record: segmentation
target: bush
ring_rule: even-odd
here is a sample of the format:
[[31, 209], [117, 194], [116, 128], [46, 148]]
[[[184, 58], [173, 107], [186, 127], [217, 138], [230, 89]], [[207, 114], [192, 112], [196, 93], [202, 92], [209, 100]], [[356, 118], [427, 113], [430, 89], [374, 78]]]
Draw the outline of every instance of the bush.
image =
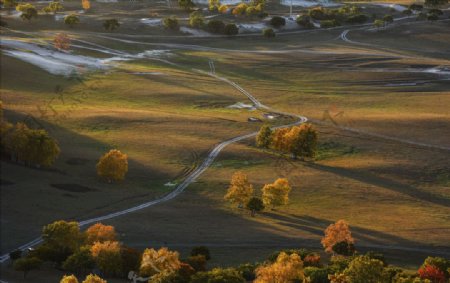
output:
[[339, 242], [334, 245], [333, 244], [332, 250], [337, 254], [347, 256], [353, 255], [355, 253], [355, 249], [354, 244], [346, 242], [347, 241], [342, 241], [340, 242]]
[[77, 24], [79, 24], [80, 21], [77, 15], [73, 14], [65, 16], [64, 21], [64, 23], [68, 25], [68, 26], [72, 28], [73, 27]]
[[246, 208], [250, 210], [252, 216], [255, 216], [256, 212], [259, 212], [265, 209], [262, 199], [258, 197], [253, 197], [247, 202], [246, 207]]
[[383, 18], [384, 22], [388, 24], [393, 23], [394, 20], [392, 15], [385, 15]]
[[167, 29], [177, 31], [179, 30], [179, 22], [177, 17], [175, 16], [171, 16], [163, 19], [163, 26]]
[[192, 277], [190, 283], [227, 283], [245, 283], [245, 279], [242, 276], [237, 270], [230, 268], [226, 269], [216, 268], [212, 270], [207, 272], [199, 272]]
[[202, 28], [204, 25], [204, 18], [202, 13], [198, 11], [195, 11], [190, 14], [189, 20], [189, 24], [191, 27], [198, 28]]
[[352, 17], [347, 18], [346, 22], [350, 24], [362, 24], [368, 21], [368, 17], [366, 15], [362, 14], [357, 14], [359, 15], [350, 16]]
[[296, 20], [297, 24], [305, 28], [312, 29], [310, 28], [314, 28], [314, 24], [311, 21], [311, 20], [310, 16], [306, 15], [300, 15]]
[[253, 264], [247, 263], [239, 266], [237, 269], [242, 275], [245, 280], [253, 282], [254, 281], [256, 277], [255, 270], [257, 266]]
[[122, 181], [125, 177], [125, 176], [128, 171], [128, 162], [127, 155], [122, 153], [118, 150], [113, 149], [103, 155], [99, 160], [96, 166], [98, 176], [99, 176], [105, 179], [109, 182], [116, 181]]
[[329, 18], [326, 11], [323, 7], [315, 7], [317, 8], [310, 9], [308, 13], [311, 18], [317, 20], [325, 20]]
[[223, 34], [225, 29], [225, 25], [223, 21], [219, 20], [210, 20], [207, 25], [207, 28], [209, 32], [219, 34]]
[[263, 36], [267, 38], [271, 38], [275, 37], [276, 34], [275, 34], [274, 30], [270, 28], [267, 28], [263, 30]]
[[89, 247], [82, 247], [81, 249], [77, 251], [66, 259], [63, 264], [63, 268], [68, 271], [75, 273], [81, 274], [82, 273], [86, 273], [94, 268], [95, 266], [94, 258], [92, 256]]
[[269, 24], [276, 28], [281, 28], [279, 27], [285, 26], [286, 22], [285, 18], [279, 16], [276, 16], [272, 17], [269, 23], [271, 23]]
[[210, 252], [208, 248], [204, 246], [197, 246], [199, 247], [194, 247], [191, 251], [190, 255], [192, 256], [203, 255], [207, 261], [211, 259], [210, 254]]
[[335, 20], [323, 20], [322, 22], [321, 20], [320, 27], [323, 28], [330, 28], [340, 26], [340, 24]]
[[309, 283], [328, 283], [330, 282], [328, 278], [328, 269], [324, 268], [311, 267], [307, 267], [304, 269], [305, 277], [309, 277]]
[[224, 33], [227, 35], [231, 36], [236, 35], [239, 33], [239, 29], [235, 24], [231, 23], [230, 23], [226, 25], [224, 29]]

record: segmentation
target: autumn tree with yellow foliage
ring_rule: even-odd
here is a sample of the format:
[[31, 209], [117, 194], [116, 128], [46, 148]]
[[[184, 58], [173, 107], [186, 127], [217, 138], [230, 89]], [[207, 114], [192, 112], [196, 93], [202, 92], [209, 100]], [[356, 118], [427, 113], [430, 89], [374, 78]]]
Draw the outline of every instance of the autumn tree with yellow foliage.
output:
[[262, 189], [262, 197], [264, 205], [273, 207], [287, 204], [289, 200], [289, 192], [291, 191], [291, 187], [287, 179], [283, 178], [279, 178], [272, 184], [266, 184]]
[[102, 156], [97, 164], [97, 173], [100, 177], [104, 178], [109, 182], [115, 181], [119, 181], [123, 180], [125, 176], [128, 171], [128, 159], [127, 155], [120, 152], [119, 150], [114, 149], [109, 151], [109, 152]]
[[317, 131], [313, 128], [311, 124], [303, 124], [290, 128], [284, 128], [276, 130], [273, 135], [272, 144], [273, 148], [280, 151], [292, 154], [292, 158], [314, 158], [316, 154], [317, 148], [318, 138]]
[[122, 273], [122, 260], [120, 250], [121, 252], [121, 246], [119, 242], [115, 241], [106, 241], [104, 242], [95, 242], [91, 247], [91, 253], [98, 268], [105, 274], [110, 276], [119, 275]]
[[86, 11], [90, 9], [91, 7], [90, 1], [88, 0], [82, 0], [82, 8]]
[[253, 282], [256, 283], [278, 283], [293, 282], [296, 280], [304, 280], [303, 263], [299, 255], [295, 253], [289, 255], [285, 252], [281, 252], [274, 263], [270, 264], [263, 265], [259, 267], [255, 270], [256, 278]]
[[179, 253], [175, 251], [170, 251], [168, 248], [164, 247], [158, 250], [152, 249], [146, 249], [143, 254], [140, 269], [140, 276], [152, 276], [158, 274], [162, 272], [167, 272], [169, 273], [177, 271], [181, 266], [181, 263], [179, 259]]
[[350, 244], [354, 244], [354, 240], [351, 234], [348, 223], [343, 220], [339, 220], [335, 223], [330, 225], [326, 228], [324, 237], [322, 238], [321, 242], [326, 252], [331, 253], [333, 252], [333, 246], [339, 243], [344, 242]]
[[96, 275], [91, 274], [89, 275], [88, 275], [82, 283], [107, 283], [107, 281], [103, 279]]
[[224, 199], [229, 201], [232, 203], [237, 203], [239, 207], [243, 207], [249, 200], [253, 194], [253, 186], [249, 183], [247, 175], [241, 172], [237, 172], [233, 174], [230, 185]]
[[60, 283], [79, 283], [78, 279], [73, 275], [65, 275], [60, 281]]
[[86, 241], [88, 244], [92, 244], [96, 242], [115, 241], [116, 241], [117, 235], [113, 226], [108, 225], [104, 225], [100, 223], [96, 223], [88, 228], [85, 233], [86, 235]]

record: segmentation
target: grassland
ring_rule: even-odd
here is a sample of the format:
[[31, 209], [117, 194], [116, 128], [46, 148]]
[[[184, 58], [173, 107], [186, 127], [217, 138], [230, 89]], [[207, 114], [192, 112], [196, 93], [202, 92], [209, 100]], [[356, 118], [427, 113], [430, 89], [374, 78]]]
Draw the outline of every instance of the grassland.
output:
[[[125, 36], [132, 23], [107, 38], [87, 24], [71, 31], [46, 19], [33, 26], [12, 20], [10, 28], [45, 31], [33, 36], [50, 38], [52, 33], [64, 30], [77, 38], [134, 54], [153, 49], [171, 49], [168, 60], [180, 65], [176, 66], [147, 58], [121, 62], [106, 72], [85, 73], [81, 82], [49, 74], [34, 66], [2, 55], [2, 98], [8, 120], [42, 124], [59, 141], [62, 153], [56, 164], [48, 170], [30, 168], [1, 160], [2, 253], [36, 237], [43, 225], [58, 219], [85, 219], [121, 209], [158, 197], [170, 191], [167, 182], [179, 182], [201, 162], [211, 148], [220, 141], [257, 130], [260, 124], [246, 122], [250, 116], [261, 117], [261, 111], [235, 110], [226, 107], [237, 102], [247, 102], [243, 95], [227, 84], [194, 72], [192, 68], [207, 70], [208, 60], [213, 58], [218, 73], [236, 82], [267, 105], [285, 111], [301, 114], [320, 122], [328, 112], [336, 124], [403, 139], [446, 147], [450, 141], [449, 91], [450, 81], [445, 77], [424, 71], [439, 66], [449, 66], [449, 40], [439, 32], [448, 28], [448, 22], [397, 25], [384, 31], [353, 30], [349, 35], [352, 40], [366, 44], [351, 44], [338, 39], [343, 29], [309, 32], [280, 36], [271, 42], [260, 37], [220, 38], [168, 38], [147, 36], [145, 28], [138, 39]], [[169, 202], [109, 221], [119, 232], [124, 243], [139, 248], [166, 246], [180, 250], [184, 256], [193, 245], [211, 246], [213, 257], [212, 266], [219, 264], [232, 265], [247, 261], [261, 260], [274, 250], [289, 247], [307, 247], [320, 249], [319, 240], [326, 226], [339, 218], [349, 221], [360, 250], [376, 249], [385, 252], [391, 261], [413, 269], [429, 254], [449, 254], [450, 206], [449, 180], [450, 156], [448, 151], [424, 148], [340, 130], [329, 119], [316, 126], [321, 136], [317, 162], [294, 161], [277, 153], [261, 151], [249, 140], [227, 147], [200, 179], [177, 198]], [[293, 186], [290, 204], [274, 211], [269, 210], [253, 218], [246, 212], [231, 207], [222, 200], [231, 175], [238, 170], [247, 173], [257, 189], [279, 177], [287, 177]], [[95, 164], [99, 156], [110, 148], [118, 148], [129, 155], [130, 169], [126, 181], [108, 185], [95, 177]], [[48, 282], [59, 275], [45, 268], [28, 279], [38, 282]], [[120, 15], [126, 5], [122, 3], [102, 6], [113, 15]], [[201, 45], [208, 48], [169, 48], [165, 43]], [[3, 267], [4, 277], [21, 282], [10, 267]], [[141, 6], [133, 17], [144, 17], [149, 11], [143, 3], [129, 4]], [[81, 55], [108, 57], [94, 51], [75, 49]], [[96, 18], [100, 12], [96, 3], [89, 17]], [[136, 41], [128, 44], [119, 39]], [[55, 93], [56, 86], [63, 90]]]

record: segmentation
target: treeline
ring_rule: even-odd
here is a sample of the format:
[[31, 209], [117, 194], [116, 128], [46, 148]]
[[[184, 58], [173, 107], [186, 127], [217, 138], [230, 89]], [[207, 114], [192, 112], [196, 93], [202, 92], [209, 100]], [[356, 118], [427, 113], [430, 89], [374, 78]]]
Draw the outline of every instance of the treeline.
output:
[[29, 128], [24, 122], [18, 122], [14, 125], [5, 120], [3, 116], [3, 112], [1, 102], [0, 103], [1, 112], [0, 115], [1, 119], [0, 126], [0, 150], [2, 155], [8, 157], [13, 161], [31, 166], [48, 166], [52, 165], [60, 153], [60, 149], [56, 140], [50, 136], [46, 130], [42, 129], [35, 129]]
[[[246, 282], [267, 283], [299, 282], [308, 283], [444, 283], [449, 281], [450, 260], [440, 257], [428, 257], [416, 272], [409, 272], [395, 266], [389, 265], [382, 253], [375, 252], [359, 253], [355, 250], [354, 241], [348, 223], [342, 219], [326, 228], [321, 242], [326, 252], [331, 254], [330, 260], [324, 260], [318, 252], [302, 249], [289, 249], [275, 252], [262, 262], [242, 264], [236, 267], [207, 269], [207, 261], [211, 259], [211, 254], [208, 248], [203, 246], [193, 248], [189, 256], [183, 259], [178, 252], [164, 247], [158, 249], [150, 248], [141, 251], [128, 247], [120, 243], [114, 227], [97, 223], [82, 232], [77, 222], [58, 221], [45, 226], [42, 234], [43, 244], [22, 257], [22, 251], [15, 251], [10, 254], [14, 269], [24, 272], [24, 276], [32, 270], [40, 267], [43, 262], [53, 262], [56, 268], [65, 270], [67, 274], [61, 279], [60, 283], [78, 283], [78, 278], [85, 278], [83, 283], [106, 283], [105, 278], [112, 277], [134, 279], [140, 278], [152, 283], [242, 283]], [[94, 270], [100, 270], [96, 274], [92, 274]]]
[[266, 125], [262, 126], [256, 138], [256, 146], [263, 148], [271, 148], [283, 152], [291, 154], [293, 158], [301, 157], [302, 159], [307, 158], [314, 158], [317, 152], [318, 136], [317, 132], [311, 124], [301, 124], [301, 125], [288, 128], [283, 128], [272, 131], [270, 127]]

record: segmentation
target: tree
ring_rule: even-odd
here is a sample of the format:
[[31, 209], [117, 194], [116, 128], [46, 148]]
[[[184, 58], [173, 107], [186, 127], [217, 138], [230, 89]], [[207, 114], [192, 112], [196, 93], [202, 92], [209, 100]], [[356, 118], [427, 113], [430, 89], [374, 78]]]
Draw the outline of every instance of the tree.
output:
[[32, 18], [37, 18], [38, 14], [38, 13], [37, 9], [31, 4], [28, 3], [24, 4], [20, 4], [16, 6], [16, 10], [20, 12], [21, 12], [20, 18], [21, 16], [22, 20], [26, 20], [31, 21]]
[[59, 11], [63, 10], [63, 8], [62, 4], [58, 1], [53, 1], [49, 3], [48, 6], [44, 7], [42, 10], [46, 13], [53, 13], [54, 15]]
[[268, 206], [272, 206], [273, 209], [276, 206], [285, 205], [288, 203], [289, 197], [289, 193], [291, 190], [288, 180], [284, 178], [279, 178], [272, 184], [266, 184], [262, 189], [262, 197], [264, 205]]
[[450, 2], [447, 0], [425, 0], [425, 6], [430, 7], [439, 7], [445, 5]]
[[52, 165], [60, 153], [60, 149], [55, 139], [51, 138], [48, 133], [48, 132], [42, 129], [32, 130], [27, 132], [28, 138], [28, 142], [27, 147], [28, 151], [27, 155], [28, 163], [33, 164], [48, 166]]
[[286, 22], [285, 18], [278, 16], [274, 16], [274, 18], [273, 16], [269, 22], [269, 24], [276, 28], [281, 28], [279, 27], [285, 26]]
[[304, 280], [303, 263], [299, 255], [295, 253], [289, 255], [283, 252], [279, 254], [279, 255], [274, 263], [270, 264], [262, 265], [256, 269], [256, 279], [253, 283], [271, 283], [288, 282], [292, 282], [295, 280]]
[[59, 262], [63, 261], [71, 254], [77, 250], [80, 244], [81, 240], [81, 236], [78, 222], [67, 222], [60, 220], [44, 226], [42, 236], [44, 242], [43, 246], [47, 249], [48, 256], [54, 259], [51, 261]]
[[190, 283], [245, 283], [246, 281], [238, 271], [232, 268], [223, 269], [221, 268], [215, 268], [210, 271], [206, 272], [199, 272], [192, 276]]
[[6, 8], [15, 8], [17, 6], [17, 2], [14, 0], [3, 0], [3, 7]]
[[177, 17], [175, 16], [171, 16], [169, 17], [165, 17], [163, 20], [163, 24], [166, 29], [177, 31], [179, 30], [179, 22]]
[[233, 36], [238, 34], [239, 32], [239, 28], [234, 24], [232, 23], [228, 23], [230, 24], [226, 24], [224, 30], [224, 34], [229, 36]]
[[220, 0], [208, 0], [208, 6], [210, 11], [217, 11], [221, 5], [220, 4]]
[[194, 6], [195, 8], [195, 5], [192, 0], [178, 0], [178, 5], [188, 11], [190, 11]]
[[207, 261], [211, 259], [210, 252], [208, 248], [204, 246], [199, 246], [192, 248], [190, 255], [192, 256], [203, 255]]
[[104, 21], [103, 25], [104, 29], [108, 31], [112, 31], [118, 29], [120, 26], [120, 24], [117, 19], [108, 19]]
[[429, 282], [436, 283], [444, 283], [446, 282], [446, 278], [444, 272], [442, 271], [437, 267], [433, 265], [425, 265], [418, 270], [419, 277], [422, 279], [426, 280], [427, 279], [431, 281]]
[[91, 274], [89, 275], [88, 275], [82, 283], [107, 283], [107, 281], [103, 279], [96, 275]]
[[85, 233], [86, 235], [86, 241], [88, 244], [92, 244], [95, 242], [116, 241], [117, 237], [117, 235], [114, 227], [109, 225], [104, 225], [100, 223], [96, 223], [88, 228]]
[[322, 239], [321, 242], [325, 250], [325, 251], [329, 253], [333, 251], [333, 246], [338, 243], [344, 241], [348, 243], [354, 244], [354, 240], [351, 234], [348, 223], [343, 220], [338, 220], [337, 222], [328, 226], [325, 231], [325, 235]]
[[352, 283], [378, 283], [383, 281], [383, 273], [384, 267], [381, 261], [364, 256], [358, 256], [350, 262], [349, 266], [344, 270], [344, 274], [349, 277]]
[[229, 201], [232, 203], [236, 203], [241, 208], [246, 204], [253, 194], [253, 186], [249, 183], [247, 175], [241, 172], [237, 172], [233, 174], [230, 185], [224, 199]]
[[60, 283], [79, 283], [78, 279], [73, 275], [64, 275], [62, 279], [61, 278]]
[[71, 29], [72, 28], [77, 24], [79, 24], [80, 21], [77, 15], [73, 14], [72, 14], [64, 17], [64, 23], [68, 25]]
[[82, 8], [86, 11], [90, 9], [91, 7], [90, 1], [88, 0], [82, 0]]
[[27, 274], [32, 270], [37, 269], [42, 265], [42, 261], [39, 258], [35, 257], [25, 257], [19, 259], [14, 262], [13, 266], [15, 270], [24, 272], [23, 273], [23, 278], [25, 279]]
[[276, 36], [276, 35], [273, 29], [271, 28], [267, 28], [263, 30], [263, 36], [267, 38], [272, 38]]
[[218, 13], [224, 14], [228, 12], [229, 8], [227, 5], [221, 5], [218, 10], [220, 12]]
[[385, 15], [383, 18], [383, 20], [385, 24], [389, 24], [393, 23], [394, 20], [392, 15]]
[[198, 254], [200, 255], [196, 255], [188, 257], [186, 262], [197, 272], [204, 271], [206, 270], [206, 265], [207, 261], [205, 256]]
[[142, 257], [140, 269], [140, 274], [143, 276], [151, 276], [161, 272], [171, 272], [175, 271], [179, 269], [181, 265], [179, 258], [179, 253], [175, 251], [171, 251], [164, 247], [158, 250], [152, 249], [146, 249], [143, 254]]
[[385, 22], [384, 21], [380, 19], [376, 19], [373, 24], [375, 28], [376, 27], [378, 29], [384, 26], [385, 26]]
[[245, 14], [248, 7], [248, 5], [244, 3], [242, 3], [238, 4], [232, 11], [232, 14], [236, 16], [243, 15]]
[[300, 15], [298, 18], [297, 16], [296, 23], [299, 25], [305, 28], [312, 29], [310, 28], [314, 28], [314, 26], [311, 20], [310, 16], [306, 15]]
[[256, 213], [262, 211], [264, 208], [264, 204], [261, 198], [256, 197], [252, 197], [247, 203], [246, 206], [251, 212], [251, 216], [254, 217]]
[[119, 150], [113, 149], [107, 153], [102, 156], [96, 166], [97, 170], [97, 174], [101, 177], [105, 179], [109, 182], [116, 181], [122, 181], [124, 178], [128, 170], [128, 164], [127, 155], [122, 153]]
[[198, 28], [202, 28], [204, 25], [204, 18], [203, 14], [199, 11], [195, 11], [191, 13], [189, 17], [189, 24], [191, 27]]
[[90, 250], [90, 247], [86, 246], [85, 247], [81, 247], [78, 251], [71, 255], [64, 261], [63, 266], [64, 269], [77, 274], [83, 274], [88, 272], [94, 268], [95, 266], [95, 262]]
[[70, 49], [71, 41], [68, 35], [64, 33], [59, 33], [55, 35], [54, 40], [54, 47], [57, 49], [66, 51]]
[[271, 129], [268, 125], [263, 125], [260, 129], [257, 136], [256, 137], [256, 143], [257, 147], [265, 148], [269, 148], [270, 145], [272, 140], [272, 135], [273, 133]]
[[97, 266], [103, 273], [107, 275], [116, 276], [122, 274], [122, 259], [120, 251], [121, 251], [120, 243], [116, 241], [106, 241], [104, 242], [96, 242], [91, 246], [90, 250], [93, 257]]
[[427, 16], [427, 20], [430, 21], [435, 21], [439, 19], [439, 16], [435, 14], [428, 14]]
[[450, 276], [450, 260], [448, 260], [442, 257], [432, 257], [430, 256], [426, 258], [422, 266], [422, 267], [429, 266], [434, 266], [436, 267], [443, 272], [444, 272], [446, 278], [449, 278]]
[[139, 270], [142, 255], [141, 252], [135, 249], [129, 247], [123, 246], [122, 246], [120, 251], [121, 255], [122, 267], [122, 271], [126, 274], [131, 271], [135, 271]]
[[329, 282], [328, 277], [328, 270], [325, 268], [321, 268], [315, 267], [309, 266], [311, 267], [305, 267], [304, 271], [305, 277], [309, 278], [309, 279], [308, 283], [327, 283]]
[[220, 34], [224, 33], [225, 27], [225, 25], [223, 21], [219, 20], [210, 20], [207, 25], [207, 28], [209, 32], [213, 33]]
[[336, 253], [337, 254], [347, 256], [353, 255], [355, 252], [355, 248], [353, 243], [349, 243], [346, 241], [342, 241], [337, 243], [332, 246], [332, 251]]
[[300, 126], [292, 127], [283, 137], [285, 140], [283, 144], [286, 146], [286, 150], [290, 152], [293, 156], [295, 158], [299, 157], [304, 158], [314, 158], [316, 154], [317, 149], [318, 137], [317, 132], [311, 124], [301, 124]]

